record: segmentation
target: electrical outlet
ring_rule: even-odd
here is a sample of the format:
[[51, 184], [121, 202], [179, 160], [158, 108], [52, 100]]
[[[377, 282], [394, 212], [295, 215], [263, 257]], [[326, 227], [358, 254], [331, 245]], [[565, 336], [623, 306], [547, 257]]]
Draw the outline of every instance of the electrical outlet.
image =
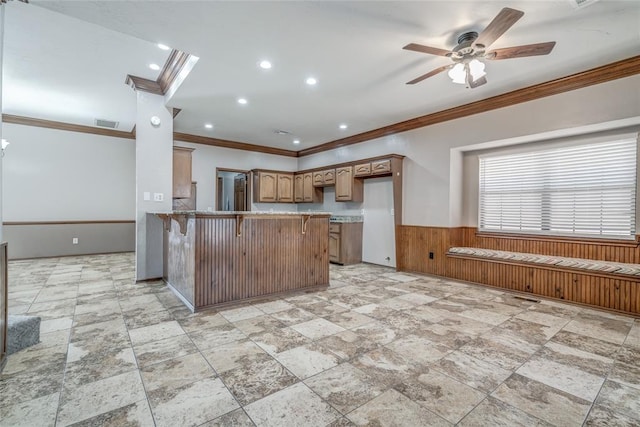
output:
[[73, 245], [77, 245], [79, 242], [78, 238], [77, 237], [73, 237], [75, 238], [72, 238], [72, 243]]
[[164, 200], [163, 193], [154, 193], [154, 201], [158, 202], [162, 202]]
[[433, 252], [429, 252], [429, 259], [434, 259], [434, 254]]

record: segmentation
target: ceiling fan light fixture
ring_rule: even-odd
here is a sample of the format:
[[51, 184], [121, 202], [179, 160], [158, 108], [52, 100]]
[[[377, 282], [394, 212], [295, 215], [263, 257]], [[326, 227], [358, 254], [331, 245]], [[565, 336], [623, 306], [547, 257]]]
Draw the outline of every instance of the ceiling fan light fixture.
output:
[[462, 84], [466, 84], [466, 75], [465, 66], [461, 63], [457, 63], [448, 73], [449, 77], [452, 79], [453, 83]]
[[472, 76], [474, 81], [486, 75], [485, 68], [485, 64], [478, 60], [478, 59], [474, 59], [469, 62], [469, 67], [471, 75]]

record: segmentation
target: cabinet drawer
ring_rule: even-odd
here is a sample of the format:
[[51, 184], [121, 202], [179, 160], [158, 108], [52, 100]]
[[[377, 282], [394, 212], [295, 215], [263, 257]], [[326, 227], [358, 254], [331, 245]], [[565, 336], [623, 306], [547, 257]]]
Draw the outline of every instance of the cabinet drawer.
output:
[[329, 227], [329, 232], [332, 233], [340, 233], [341, 228], [340, 225], [341, 224], [330, 224]]
[[327, 170], [323, 171], [323, 184], [326, 185], [331, 184], [335, 184], [335, 169], [330, 169], [332, 170]]
[[371, 162], [371, 174], [376, 174], [389, 173], [391, 170], [391, 164], [390, 160], [379, 160], [381, 161], [377, 161]]
[[314, 172], [313, 175], [313, 185], [316, 186], [323, 186], [323, 177], [324, 173], [322, 172]]
[[363, 164], [359, 164], [354, 166], [354, 176], [365, 176], [370, 175], [371, 171], [371, 163], [367, 163]]

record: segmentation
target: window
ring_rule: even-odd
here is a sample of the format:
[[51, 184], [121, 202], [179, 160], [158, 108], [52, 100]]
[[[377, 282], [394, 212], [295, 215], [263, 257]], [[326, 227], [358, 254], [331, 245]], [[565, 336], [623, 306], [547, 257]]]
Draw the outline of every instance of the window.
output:
[[630, 239], [635, 238], [636, 184], [636, 135], [628, 137], [614, 137], [607, 141], [580, 145], [550, 148], [522, 153], [503, 155], [488, 155], [480, 157], [479, 231]]

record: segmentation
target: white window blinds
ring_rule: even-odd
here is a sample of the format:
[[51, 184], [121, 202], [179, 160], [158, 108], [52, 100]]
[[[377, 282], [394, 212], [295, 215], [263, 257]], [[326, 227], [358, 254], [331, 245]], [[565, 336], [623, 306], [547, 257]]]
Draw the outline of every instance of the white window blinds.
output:
[[480, 157], [479, 231], [631, 239], [635, 237], [636, 171], [636, 136], [613, 138], [609, 141], [569, 147], [559, 147], [523, 153]]

